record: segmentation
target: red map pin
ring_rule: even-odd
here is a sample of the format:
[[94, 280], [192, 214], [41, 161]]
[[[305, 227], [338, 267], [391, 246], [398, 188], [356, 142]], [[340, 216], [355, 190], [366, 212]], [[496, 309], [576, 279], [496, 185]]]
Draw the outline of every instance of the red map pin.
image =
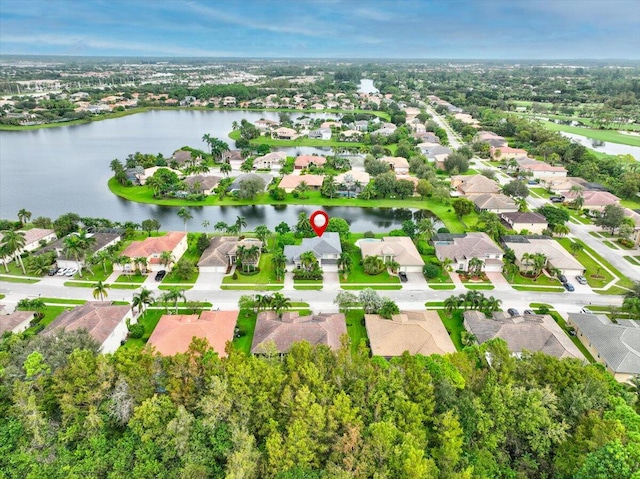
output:
[[310, 219], [310, 224], [312, 228], [319, 237], [321, 237], [326, 229], [329, 221], [329, 217], [324, 211], [318, 210], [311, 214]]

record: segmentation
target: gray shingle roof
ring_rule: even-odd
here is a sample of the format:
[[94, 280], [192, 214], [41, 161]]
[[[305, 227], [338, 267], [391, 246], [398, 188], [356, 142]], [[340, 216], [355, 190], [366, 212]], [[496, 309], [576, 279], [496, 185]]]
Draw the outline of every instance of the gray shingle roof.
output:
[[591, 314], [569, 313], [569, 318], [579, 332], [584, 335], [608, 366], [616, 373], [640, 374], [640, 329], [630, 322], [623, 321], [617, 324], [610, 322], [606, 316]]
[[322, 237], [304, 238], [301, 245], [286, 245], [284, 249], [284, 253], [287, 258], [297, 260], [300, 256], [300, 255], [308, 251], [312, 251], [319, 260], [323, 255], [332, 254], [339, 254], [342, 252], [339, 234], [334, 232], [327, 232], [322, 235]]

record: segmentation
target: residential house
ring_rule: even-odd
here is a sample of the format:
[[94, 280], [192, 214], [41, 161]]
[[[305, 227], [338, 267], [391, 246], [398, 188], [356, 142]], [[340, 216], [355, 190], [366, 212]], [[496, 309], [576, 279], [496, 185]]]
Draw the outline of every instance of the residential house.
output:
[[222, 102], [224, 106], [235, 106], [237, 101], [235, 97], [231, 96], [227, 96], [222, 99]]
[[360, 132], [356, 130], [348, 129], [349, 130], [340, 131], [336, 134], [338, 134], [338, 140], [341, 141], [351, 141], [356, 142], [361, 140], [362, 138], [362, 132]]
[[360, 170], [349, 170], [349, 171], [341, 173], [335, 177], [335, 181], [338, 186], [338, 192], [340, 195], [349, 197], [358, 195], [370, 181], [370, 176], [367, 172]]
[[471, 232], [464, 234], [459, 234], [437, 235], [432, 239], [435, 249], [435, 254], [440, 262], [447, 258], [451, 260], [454, 269], [460, 271], [468, 271], [469, 267], [469, 261], [473, 258], [477, 258], [483, 261], [483, 265], [482, 270], [486, 272], [501, 272], [503, 265], [503, 252], [485, 232]]
[[[239, 247], [243, 247], [249, 249], [256, 245], [261, 252], [263, 244], [260, 240], [253, 238], [248, 238], [240, 239], [239, 237], [225, 236], [217, 236], [212, 238], [208, 246], [202, 254], [198, 263], [198, 268], [201, 273], [227, 273], [237, 263]], [[259, 254], [251, 264], [255, 266], [259, 265], [260, 256]]]
[[525, 230], [532, 234], [542, 234], [543, 231], [548, 228], [548, 223], [545, 217], [538, 213], [532, 212], [513, 212], [509, 213], [501, 213], [500, 218], [513, 230], [519, 232]]
[[369, 256], [380, 257], [384, 262], [393, 261], [399, 263], [399, 271], [410, 272], [421, 272], [425, 264], [415, 246], [412, 240], [408, 237], [397, 237], [383, 237], [382, 240], [359, 240], [357, 244], [361, 251], [363, 259]]
[[613, 323], [604, 315], [569, 313], [567, 324], [575, 329], [577, 336], [597, 362], [605, 365], [607, 370], [620, 382], [628, 381], [633, 377], [640, 374], [640, 321], [627, 320]]
[[341, 346], [341, 337], [347, 334], [345, 318], [344, 314], [331, 313], [303, 316], [299, 316], [299, 312], [282, 312], [282, 318], [278, 317], [274, 311], [268, 311], [258, 314], [251, 349], [252, 354], [266, 354], [275, 351], [281, 354], [287, 354], [295, 342], [306, 341], [313, 346], [324, 345], [334, 350], [338, 350]]
[[267, 131], [273, 128], [277, 128], [279, 126], [279, 122], [267, 119], [261, 119], [254, 122], [254, 126], [263, 132]]
[[294, 140], [299, 137], [295, 129], [284, 127], [280, 127], [275, 129], [272, 136], [276, 139], [290, 140]]
[[339, 121], [324, 121], [320, 126], [321, 129], [342, 128], [342, 123]]
[[335, 232], [325, 232], [321, 237], [307, 238], [303, 238], [301, 245], [285, 245], [284, 250], [284, 254], [287, 258], [289, 264], [296, 268], [301, 268], [300, 256], [306, 252], [311, 251], [319, 262], [320, 266], [324, 271], [331, 272], [337, 271], [337, 261], [342, 251], [339, 234]]
[[199, 156], [193, 157], [191, 151], [181, 150], [176, 150], [173, 154], [169, 161], [171, 163], [176, 162], [180, 168], [181, 167], [197, 162], [203, 159]]
[[240, 150], [229, 150], [223, 152], [219, 162], [234, 163], [243, 163], [244, 159]]
[[522, 174], [530, 174], [533, 179], [538, 179], [553, 177], [567, 177], [567, 170], [561, 166], [552, 166], [544, 162], [534, 160], [520, 166], [519, 171]]
[[390, 136], [395, 133], [396, 128], [383, 127], [378, 129], [371, 132], [370, 135], [373, 136], [381, 136], [386, 138]]
[[287, 155], [283, 152], [272, 152], [265, 155], [255, 158], [253, 164], [253, 168], [257, 170], [270, 170], [274, 165], [279, 165], [286, 160]]
[[527, 157], [528, 153], [526, 150], [522, 149], [514, 148], [507, 146], [500, 146], [496, 147], [491, 147], [490, 149], [491, 157], [498, 160], [504, 160], [513, 159], [521, 157]]
[[387, 156], [379, 158], [379, 160], [389, 165], [390, 169], [396, 173], [396, 175], [407, 175], [409, 172], [409, 163], [407, 159], [402, 157], [394, 157]]
[[625, 207], [624, 212], [625, 216], [631, 219], [634, 223], [633, 232], [630, 238], [634, 243], [636, 245], [640, 245], [640, 212], [626, 208]]
[[279, 187], [284, 189], [286, 193], [290, 193], [296, 189], [301, 183], [305, 183], [309, 189], [315, 190], [319, 190], [322, 186], [325, 177], [321, 175], [314, 175], [310, 174], [304, 175], [297, 175], [291, 174], [283, 176], [280, 182]]
[[233, 341], [235, 328], [239, 311], [235, 310], [225, 311], [215, 310], [217, 311], [204, 311], [199, 315], [172, 315], [166, 314], [161, 317], [148, 340], [147, 345], [152, 347], [163, 356], [172, 356], [179, 353], [186, 353], [194, 338], [206, 340], [219, 357], [227, 357], [226, 348], [227, 343]]
[[[122, 237], [122, 231], [118, 230], [111, 230], [107, 233], [101, 231], [90, 233], [86, 233], [86, 236], [94, 239], [87, 252], [87, 256], [93, 255], [118, 243]], [[77, 268], [78, 266], [75, 257], [66, 255], [65, 250], [64, 238], [61, 238], [41, 249], [37, 254], [41, 254], [51, 251], [55, 251], [57, 256], [56, 262], [58, 267], [63, 268]], [[79, 264], [84, 265], [84, 261], [81, 260]], [[78, 233], [70, 233], [73, 235]]]
[[35, 311], [16, 311], [8, 315], [0, 315], [0, 337], [6, 332], [9, 331], [15, 334], [18, 334], [24, 331], [30, 326], [30, 322], [35, 318]]
[[503, 194], [473, 194], [467, 195], [467, 199], [474, 202], [477, 211], [480, 213], [484, 211], [492, 212], [498, 214], [508, 212], [516, 212], [520, 209], [514, 199]]
[[481, 127], [479, 121], [473, 118], [470, 114], [462, 113], [456, 113], [454, 116], [455, 118], [464, 123], [472, 126], [477, 128]]
[[420, 138], [423, 143], [428, 143], [432, 144], [439, 145], [441, 141], [439, 137], [433, 132], [429, 132], [425, 131], [425, 132], [420, 134]]
[[412, 355], [419, 354], [423, 355], [455, 353], [456, 349], [437, 312], [436, 311], [403, 311], [399, 314], [392, 316], [391, 320], [387, 319], [375, 314], [365, 314], [365, 325], [370, 344], [372, 355], [388, 358], [401, 356], [405, 351]]
[[193, 193], [199, 194], [210, 195], [214, 193], [214, 190], [218, 183], [220, 182], [221, 178], [217, 176], [205, 175], [193, 175], [195, 176], [190, 176], [184, 179], [183, 182]]
[[319, 103], [315, 103], [310, 106], [311, 109], [320, 110], [322, 110], [326, 107], [323, 104]]
[[[25, 245], [20, 251], [20, 253], [24, 252], [33, 251], [41, 248], [48, 243], [56, 239], [55, 231], [51, 229], [36, 228], [32, 228], [27, 230], [19, 230], [18, 233], [24, 233]], [[0, 242], [3, 236], [0, 232]]]
[[571, 358], [586, 361], [584, 356], [551, 316], [547, 315], [535, 315], [514, 316], [501, 312], [493, 313], [492, 318], [487, 318], [484, 313], [477, 310], [466, 310], [463, 315], [464, 319], [463, 324], [466, 330], [475, 336], [478, 343], [482, 344], [494, 338], [500, 338], [506, 342], [510, 350], [518, 356], [525, 351], [534, 352], [541, 352], [559, 358]]
[[308, 155], [300, 155], [295, 159], [294, 164], [294, 169], [299, 170], [313, 166], [320, 167], [324, 166], [327, 160], [324, 156]]
[[528, 264], [523, 264], [522, 259], [525, 253], [532, 254], [540, 253], [544, 255], [547, 259], [546, 269], [557, 269], [566, 276], [571, 276], [582, 275], [586, 272], [584, 266], [568, 251], [563, 246], [554, 239], [547, 237], [526, 236], [516, 235], [507, 235], [502, 237], [503, 244], [513, 250], [516, 257], [516, 263], [522, 271], [528, 268]]
[[445, 165], [445, 161], [448, 159], [449, 155], [450, 154], [446, 154], [442, 153], [444, 154], [436, 154], [433, 159], [435, 167], [440, 170], [444, 170], [446, 169]]
[[540, 184], [548, 189], [555, 194], [563, 194], [568, 192], [575, 188], [586, 189], [587, 181], [579, 177], [557, 177], [552, 176], [548, 177], [540, 178]]
[[167, 232], [165, 236], [149, 237], [141, 241], [133, 241], [121, 254], [132, 259], [132, 263], [122, 266], [124, 271], [129, 271], [135, 269], [135, 265], [133, 261], [136, 258], [147, 258], [147, 271], [158, 271], [165, 267], [161, 263], [161, 256], [164, 251], [171, 252], [176, 262], [182, 257], [187, 248], [187, 232]]
[[233, 182], [228, 186], [227, 191], [232, 193], [241, 189], [241, 183], [245, 180], [259, 178], [263, 180], [266, 189], [273, 179], [273, 175], [266, 174], [260, 173], [249, 173], [245, 174], [241, 174], [234, 178]]
[[507, 141], [502, 137], [493, 132], [487, 131], [479, 131], [476, 135], [474, 140], [477, 141], [484, 142], [488, 143], [491, 147], [498, 147], [507, 146]]
[[310, 131], [307, 136], [311, 139], [330, 140], [332, 135], [332, 132], [330, 128], [321, 128]]
[[130, 305], [115, 305], [109, 301], [91, 301], [62, 313], [42, 331], [41, 336], [53, 336], [63, 330], [70, 331], [85, 329], [100, 346], [101, 352], [106, 354], [115, 352], [128, 335], [127, 319], [132, 323], [136, 323]]
[[368, 130], [369, 122], [365, 120], [355, 121], [353, 129], [360, 132], [367, 132]]
[[153, 166], [155, 167], [145, 168], [143, 174], [137, 177], [138, 181], [140, 185], [145, 185], [147, 179], [153, 176], [157, 171], [161, 169], [165, 169], [172, 172], [180, 177], [184, 174], [179, 170], [173, 169], [169, 167], [161, 166]]
[[606, 191], [590, 190], [585, 190], [583, 191], [570, 191], [564, 194], [565, 201], [570, 203], [576, 200], [577, 196], [582, 196], [583, 200], [583, 204], [582, 208], [591, 210], [602, 211], [608, 205], [620, 205], [620, 198]]
[[456, 193], [461, 196], [467, 197], [473, 194], [498, 194], [501, 190], [500, 185], [495, 181], [483, 175], [478, 174], [476, 175], [456, 175], [451, 177], [451, 187], [456, 190]]

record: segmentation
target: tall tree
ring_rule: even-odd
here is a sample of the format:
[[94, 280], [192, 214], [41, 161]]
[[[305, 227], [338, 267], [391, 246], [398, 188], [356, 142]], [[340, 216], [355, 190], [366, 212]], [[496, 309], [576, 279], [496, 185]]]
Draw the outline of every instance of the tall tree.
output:
[[92, 285], [93, 291], [93, 297], [102, 301], [108, 296], [108, 290], [112, 287], [108, 284], [106, 284], [99, 280], [98, 282]]
[[182, 207], [178, 210], [177, 214], [182, 220], [183, 218], [185, 233], [187, 230], [187, 221], [192, 219], [194, 217], [193, 216], [190, 211], [186, 208]]
[[25, 232], [18, 232], [11, 230], [6, 230], [2, 232], [1, 246], [7, 256], [12, 256], [16, 262], [22, 268], [23, 274], [26, 274], [25, 266], [20, 255], [26, 244]]
[[20, 222], [20, 226], [21, 228], [25, 226], [30, 220], [32, 216], [31, 212], [23, 208], [19, 210], [17, 215]]

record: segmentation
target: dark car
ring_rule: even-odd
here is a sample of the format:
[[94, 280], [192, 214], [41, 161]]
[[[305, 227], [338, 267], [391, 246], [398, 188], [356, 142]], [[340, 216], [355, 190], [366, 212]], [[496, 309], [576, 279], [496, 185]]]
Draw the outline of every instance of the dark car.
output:
[[166, 270], [159, 270], [155, 276], [155, 280], [157, 281], [161, 281], [166, 275]]
[[533, 315], [536, 313], [532, 310], [526, 309], [528, 310], [524, 310], [524, 315]]
[[563, 283], [563, 285], [567, 291], [571, 292], [575, 291], [575, 287], [570, 283]]
[[566, 276], [561, 274], [561, 275], [558, 276], [558, 277], [562, 284], [567, 283], [567, 279]]
[[406, 273], [401, 271], [401, 272], [398, 273], [399, 279], [400, 277], [401, 282], [407, 282], [408, 280], [407, 274]]
[[576, 280], [579, 284], [584, 285], [588, 284], [587, 283], [587, 281], [585, 277], [581, 275], [577, 275], [579, 276], [576, 276]]
[[519, 313], [517, 309], [513, 308], [509, 308], [507, 311], [509, 315], [513, 317], [515, 316], [519, 316]]
[[562, 203], [564, 201], [562, 197], [553, 196], [548, 199], [553, 203]]
[[53, 267], [49, 269], [48, 274], [50, 276], [52, 276], [56, 275], [59, 270], [59, 268], [57, 267]]

